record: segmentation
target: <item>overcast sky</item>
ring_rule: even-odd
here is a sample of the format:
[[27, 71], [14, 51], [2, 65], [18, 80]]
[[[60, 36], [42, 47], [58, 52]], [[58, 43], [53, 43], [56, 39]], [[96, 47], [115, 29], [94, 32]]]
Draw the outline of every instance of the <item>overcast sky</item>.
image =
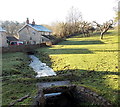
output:
[[35, 20], [36, 24], [50, 24], [57, 21], [65, 21], [67, 14], [69, 10], [73, 5], [74, 8], [78, 8], [79, 10], [82, 14], [83, 20], [90, 21], [94, 21], [94, 20], [100, 23], [104, 22], [110, 19], [114, 19], [112, 18], [115, 17], [115, 12], [112, 8], [116, 6], [116, 0], [0, 0], [0, 20], [4, 21], [7, 20], [11, 20], [15, 21], [22, 22], [26, 21], [27, 16], [28, 17], [31, 23], [33, 19]]

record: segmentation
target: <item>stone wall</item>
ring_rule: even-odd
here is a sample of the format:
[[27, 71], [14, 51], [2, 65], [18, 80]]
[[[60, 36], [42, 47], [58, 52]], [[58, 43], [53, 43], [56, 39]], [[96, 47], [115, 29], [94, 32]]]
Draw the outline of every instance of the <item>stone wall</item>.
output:
[[24, 45], [14, 46], [2, 47], [2, 53], [15, 52], [24, 52], [33, 51], [35, 49], [39, 48], [43, 46], [46, 46], [46, 44], [36, 44], [32, 45], [30, 44], [28, 45]]
[[1, 32], [0, 30], [0, 47], [7, 47], [8, 46], [7, 41], [6, 35], [7, 36], [6, 32]]
[[54, 45], [64, 40], [62, 39], [56, 39], [51, 42], [49, 41], [45, 43], [37, 44], [33, 44], [21, 45], [17, 46], [19, 45], [13, 45], [15, 46], [10, 45], [7, 47], [0, 47], [0, 50], [2, 50], [2, 53], [15, 52], [24, 52], [33, 51], [35, 49], [45, 46], [52, 46], [52, 43]]
[[[73, 98], [72, 101], [72, 102], [77, 105], [71, 106], [69, 107], [84, 107], [82, 106], [89, 107], [87, 106], [93, 107], [91, 106], [97, 107], [95, 106], [104, 107], [113, 107], [113, 105], [112, 105], [105, 99], [104, 98], [93, 91], [87, 88], [82, 86], [70, 85], [68, 86], [63, 86], [53, 87], [55, 86], [51, 87], [43, 88], [43, 89], [41, 88], [38, 92], [36, 97], [35, 98], [33, 105], [33, 107], [39, 106], [41, 107], [45, 107], [47, 97], [46, 99], [44, 96], [44, 94], [49, 93], [57, 93], [55, 92], [67, 93], [65, 94], [69, 93], [69, 97]], [[59, 101], [60, 104], [64, 102], [61, 102]], [[62, 93], [61, 95], [63, 95]], [[62, 107], [61, 105], [60, 107]]]
[[82, 86], [76, 86], [76, 91], [75, 91], [78, 98], [78, 100], [82, 98], [85, 98], [83, 100], [88, 102], [92, 104], [93, 105], [99, 105], [103, 107], [111, 107], [113, 106], [109, 103], [111, 102], [109, 102], [101, 96], [99, 95], [95, 92], [94, 92], [87, 88]]

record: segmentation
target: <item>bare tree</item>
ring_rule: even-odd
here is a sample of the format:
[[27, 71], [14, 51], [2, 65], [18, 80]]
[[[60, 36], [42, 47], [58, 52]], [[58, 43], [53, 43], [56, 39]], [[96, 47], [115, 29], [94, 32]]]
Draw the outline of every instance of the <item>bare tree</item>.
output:
[[82, 21], [82, 16], [80, 11], [76, 8], [72, 7], [72, 9], [71, 7], [66, 18], [66, 22], [59, 22], [55, 23], [52, 25], [52, 29], [55, 35], [59, 37], [66, 37], [66, 36], [68, 37], [72, 35], [77, 34], [82, 32], [85, 37], [88, 36], [86, 37], [90, 36], [91, 32], [92, 34], [95, 29], [92, 25], [92, 24], [85, 21]]
[[79, 30], [79, 22], [82, 21], [82, 17], [81, 13], [77, 8], [71, 7], [66, 18], [66, 21], [68, 25], [68, 29], [70, 34], [73, 34], [78, 32]]
[[11, 21], [5, 21], [1, 22], [2, 29], [3, 28], [8, 32], [6, 33], [10, 36], [17, 35], [18, 28], [19, 30], [24, 24], [25, 23], [20, 23], [16, 21], [15, 22]]
[[111, 28], [113, 24], [113, 20], [110, 20], [105, 23], [103, 23], [103, 25], [98, 24], [96, 21], [93, 21], [97, 26], [99, 28], [101, 35], [100, 33], [100, 38], [103, 39], [104, 34]]
[[84, 21], [79, 24], [80, 29], [80, 33], [81, 31], [84, 36], [85, 37], [89, 37], [91, 32], [92, 34], [95, 29], [92, 25], [91, 23]]

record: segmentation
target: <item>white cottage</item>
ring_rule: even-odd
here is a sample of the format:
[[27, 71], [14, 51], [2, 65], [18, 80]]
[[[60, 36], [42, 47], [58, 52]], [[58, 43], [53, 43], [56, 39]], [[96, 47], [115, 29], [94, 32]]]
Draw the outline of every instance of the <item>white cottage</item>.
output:
[[8, 45], [7, 40], [6, 36], [7, 38], [7, 34], [5, 30], [1, 28], [3, 27], [0, 27], [0, 28], [0, 47], [7, 47]]
[[36, 25], [33, 19], [32, 25], [31, 23], [30, 25], [28, 18], [27, 17], [26, 25], [23, 26], [18, 32], [19, 40], [22, 41], [23, 41], [27, 44], [40, 44], [41, 43], [51, 41], [47, 38], [43, 36], [45, 35], [51, 35], [52, 31], [41, 25]]

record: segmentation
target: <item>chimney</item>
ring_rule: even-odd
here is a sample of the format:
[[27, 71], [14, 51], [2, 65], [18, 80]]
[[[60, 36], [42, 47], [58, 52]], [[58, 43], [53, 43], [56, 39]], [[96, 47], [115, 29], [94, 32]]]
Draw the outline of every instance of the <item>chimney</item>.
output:
[[27, 17], [26, 23], [29, 24], [29, 19]]
[[32, 26], [33, 25], [35, 25], [35, 22], [33, 18]]

